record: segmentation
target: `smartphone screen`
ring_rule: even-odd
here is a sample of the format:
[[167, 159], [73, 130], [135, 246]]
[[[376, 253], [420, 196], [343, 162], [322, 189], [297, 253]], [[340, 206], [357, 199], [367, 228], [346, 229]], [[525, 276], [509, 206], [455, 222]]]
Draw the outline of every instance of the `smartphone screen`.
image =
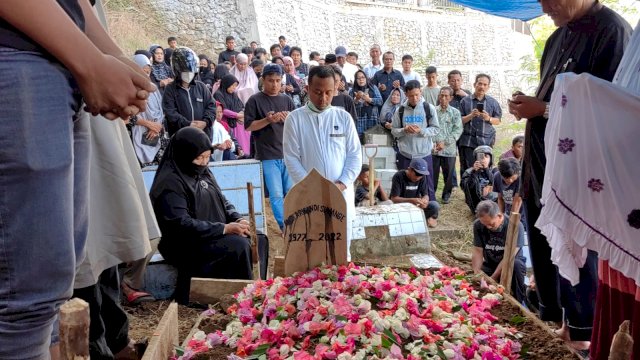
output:
[[476, 108], [479, 112], [483, 112], [484, 110], [484, 103], [477, 103]]

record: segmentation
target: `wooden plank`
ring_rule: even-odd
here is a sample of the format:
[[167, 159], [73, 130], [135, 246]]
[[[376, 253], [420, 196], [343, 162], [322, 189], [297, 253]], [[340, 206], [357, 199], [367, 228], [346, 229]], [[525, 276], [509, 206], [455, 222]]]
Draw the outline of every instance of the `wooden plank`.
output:
[[260, 268], [258, 248], [258, 240], [256, 228], [256, 219], [254, 207], [254, 199], [253, 195], [254, 189], [252, 182], [247, 182], [248, 201], [250, 230], [251, 246], [251, 251], [253, 266], [253, 279], [260, 279]]
[[511, 294], [511, 284], [512, 280], [515, 256], [516, 255], [517, 239], [519, 234], [520, 214], [512, 211], [509, 217], [509, 226], [507, 230], [506, 242], [505, 245], [503, 258], [504, 260], [500, 278], [500, 283], [505, 289], [507, 293]]
[[60, 320], [60, 351], [61, 359], [66, 360], [89, 360], [89, 326], [90, 322], [89, 309], [89, 304], [84, 300], [77, 298], [73, 298], [63, 304], [60, 308], [60, 312], [59, 316]]
[[246, 286], [253, 283], [253, 280], [225, 279], [193, 278], [191, 280], [190, 301], [205, 304], [215, 304], [224, 294], [234, 294], [242, 290]]
[[274, 263], [273, 276], [276, 277], [285, 277], [285, 257], [283, 256], [275, 256], [274, 259]]
[[142, 360], [164, 360], [168, 359], [172, 356], [174, 348], [179, 344], [179, 335], [178, 330], [179, 326], [178, 319], [178, 308], [177, 303], [173, 302], [169, 306], [165, 312], [151, 338]]

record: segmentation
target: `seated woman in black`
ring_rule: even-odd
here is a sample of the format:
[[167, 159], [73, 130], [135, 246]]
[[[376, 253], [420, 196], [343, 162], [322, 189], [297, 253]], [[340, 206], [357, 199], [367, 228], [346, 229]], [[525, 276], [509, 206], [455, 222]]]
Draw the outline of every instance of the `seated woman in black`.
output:
[[[150, 194], [156, 218], [163, 234], [158, 249], [167, 262], [178, 268], [178, 280], [174, 296], [179, 303], [184, 304], [188, 302], [191, 277], [238, 279], [252, 279], [252, 265], [249, 224], [225, 197], [207, 166], [211, 155], [211, 141], [203, 131], [194, 127], [186, 127], [181, 129], [172, 137], [157, 171]], [[264, 235], [259, 235], [258, 240], [261, 265], [261, 278], [266, 276], [268, 253], [268, 241]]]

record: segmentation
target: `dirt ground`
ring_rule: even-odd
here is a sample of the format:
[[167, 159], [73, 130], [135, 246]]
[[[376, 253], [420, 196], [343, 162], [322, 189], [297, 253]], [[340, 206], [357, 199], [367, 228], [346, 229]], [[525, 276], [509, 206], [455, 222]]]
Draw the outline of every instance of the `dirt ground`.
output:
[[[465, 204], [463, 192], [457, 188], [452, 195], [450, 204], [442, 205], [438, 226], [435, 230], [446, 230], [442, 235], [431, 235], [432, 251], [437, 258], [447, 265], [460, 267], [466, 270], [470, 270], [470, 264], [465, 262], [454, 259], [448, 255], [447, 251], [470, 253], [472, 246], [472, 236], [471, 225], [474, 218]], [[524, 336], [520, 341], [528, 350], [528, 354], [523, 359], [574, 359], [577, 358], [568, 351], [560, 340], [552, 336], [545, 330], [540, 328], [531, 321], [527, 321], [516, 326]], [[142, 304], [136, 307], [125, 307], [130, 319], [130, 334], [131, 338], [138, 341], [151, 336], [170, 302], [165, 301]], [[267, 198], [265, 206], [270, 247], [270, 270], [273, 269], [273, 256], [283, 255], [284, 241], [273, 215]], [[185, 338], [194, 325], [202, 310], [179, 306], [179, 329], [181, 342]], [[510, 324], [514, 316], [520, 314], [520, 309], [506, 302], [491, 312], [499, 318], [499, 323]], [[407, 257], [387, 258], [383, 262], [372, 260], [369, 264], [403, 267], [407, 267]], [[229, 354], [225, 348], [215, 348], [197, 359], [221, 359], [224, 354]], [[212, 330], [211, 326], [218, 327], [225, 322], [216, 320], [211, 323], [203, 324], [208, 330]]]

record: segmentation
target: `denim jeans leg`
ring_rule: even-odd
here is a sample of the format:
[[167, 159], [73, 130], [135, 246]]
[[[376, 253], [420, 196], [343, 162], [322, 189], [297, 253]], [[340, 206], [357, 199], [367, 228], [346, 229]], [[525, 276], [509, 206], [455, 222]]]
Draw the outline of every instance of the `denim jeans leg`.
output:
[[68, 73], [38, 53], [0, 48], [0, 96], [5, 104], [0, 114], [0, 214], [0, 359], [48, 359], [53, 323], [60, 305], [71, 296], [76, 262], [76, 253], [82, 253], [84, 239], [75, 246], [74, 236], [87, 236], [81, 229], [87, 225], [77, 222], [86, 219], [86, 214], [76, 214], [74, 208], [87, 189], [82, 189], [74, 199], [74, 156], [88, 156], [88, 151], [84, 154], [74, 154], [74, 116], [79, 106]]
[[281, 229], [283, 228], [283, 220], [284, 212], [283, 208], [284, 200], [284, 193], [281, 172], [277, 162], [283, 160], [264, 160], [262, 161], [265, 184], [269, 192], [269, 198], [272, 210], [276, 221]]
[[438, 202], [436, 201], [429, 201], [428, 205], [427, 206], [424, 210], [425, 214], [425, 218], [428, 219], [430, 218], [437, 219], [439, 215], [440, 206]]
[[277, 160], [278, 162], [281, 174], [282, 181], [283, 187], [283, 194], [285, 198], [286, 196], [293, 185], [293, 181], [292, 181], [291, 177], [290, 177], [283, 159], [281, 160]]

